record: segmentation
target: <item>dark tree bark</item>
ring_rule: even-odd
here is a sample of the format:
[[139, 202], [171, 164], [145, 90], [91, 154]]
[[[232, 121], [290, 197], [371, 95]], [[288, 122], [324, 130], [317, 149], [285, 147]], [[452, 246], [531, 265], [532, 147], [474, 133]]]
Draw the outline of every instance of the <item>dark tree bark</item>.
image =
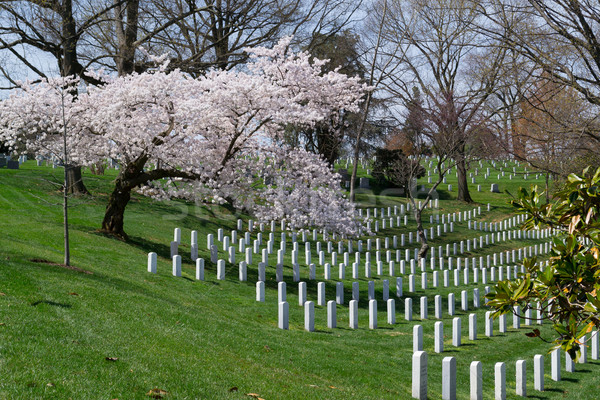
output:
[[139, 12], [139, 0], [132, 0], [128, 1], [125, 8], [126, 18], [123, 11], [120, 0], [115, 0], [115, 21], [118, 44], [118, 53], [114, 55], [118, 74], [121, 76], [128, 75], [134, 72], [135, 68], [135, 52], [137, 47], [137, 43]]
[[414, 200], [413, 202], [413, 206], [415, 217], [417, 224], [417, 234], [419, 238], [421, 245], [418, 254], [418, 260], [426, 259], [427, 254], [430, 247], [427, 240], [422, 222], [422, 209], [414, 206]]
[[83, 182], [82, 175], [82, 166], [65, 166], [66, 171], [67, 193], [72, 194], [85, 195], [89, 195], [89, 192]]
[[128, 238], [124, 230], [124, 211], [131, 197], [131, 192], [132, 188], [128, 186], [121, 176], [119, 176], [116, 181], [113, 191], [110, 196], [102, 224], [102, 231], [124, 239]]
[[[137, 187], [141, 186], [149, 182], [169, 177], [189, 179], [198, 179], [198, 177], [186, 172], [174, 169], [156, 169], [149, 171], [144, 171], [144, 168], [149, 158], [146, 154], [142, 154], [135, 160], [123, 166], [122, 167], [115, 181], [114, 189], [110, 196], [103, 221], [101, 231], [113, 235], [127, 241], [128, 237], [124, 230], [124, 212], [127, 205], [131, 198], [131, 191]], [[156, 143], [161, 139], [155, 139]]]
[[473, 199], [471, 198], [470, 193], [468, 188], [466, 163], [464, 155], [462, 152], [457, 157], [456, 163], [458, 179], [458, 194], [457, 199], [468, 203], [472, 203]]

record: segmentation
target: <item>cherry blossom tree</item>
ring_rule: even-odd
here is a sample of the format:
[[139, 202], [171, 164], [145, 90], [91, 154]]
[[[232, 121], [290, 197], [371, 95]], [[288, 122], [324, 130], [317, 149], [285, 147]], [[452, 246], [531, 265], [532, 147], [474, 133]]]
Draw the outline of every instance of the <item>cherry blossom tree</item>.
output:
[[123, 224], [124, 211], [134, 190], [159, 198], [177, 197], [231, 204], [238, 208], [250, 211], [261, 221], [286, 220], [291, 230], [310, 226], [350, 235], [356, 234], [360, 224], [355, 219], [353, 205], [343, 196], [338, 175], [319, 156], [297, 149], [292, 150], [283, 144], [284, 124], [312, 125], [327, 119], [338, 118], [342, 111], [358, 111], [360, 99], [368, 88], [357, 79], [334, 71], [321, 75], [322, 60], [310, 60], [309, 53], [294, 53], [289, 50], [290, 38], [285, 38], [271, 49], [260, 47], [248, 50], [251, 60], [244, 70], [215, 70], [196, 80], [177, 70], [165, 73], [166, 64], [154, 71], [111, 78], [98, 73], [94, 78], [108, 81], [104, 86], [90, 87], [71, 102], [61, 103], [49, 89], [56, 83], [51, 81], [26, 86], [3, 102], [0, 111], [0, 127], [4, 140], [11, 143], [24, 142], [30, 149], [56, 151], [53, 144], [63, 128], [59, 117], [62, 103], [70, 120], [67, 142], [72, 161], [86, 166], [110, 158], [119, 160], [121, 167], [108, 203], [102, 226], [103, 231], [126, 239]]

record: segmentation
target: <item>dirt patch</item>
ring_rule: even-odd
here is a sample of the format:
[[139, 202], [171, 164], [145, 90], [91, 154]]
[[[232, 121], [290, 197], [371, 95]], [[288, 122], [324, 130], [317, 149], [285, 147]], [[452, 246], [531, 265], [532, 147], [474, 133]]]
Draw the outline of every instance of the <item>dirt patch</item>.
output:
[[56, 266], [82, 273], [89, 274], [93, 274], [93, 272], [86, 270], [73, 266], [62, 264], [57, 263], [44, 259], [33, 258], [33, 259], [28, 260], [35, 263], [40, 263], [49, 265]]

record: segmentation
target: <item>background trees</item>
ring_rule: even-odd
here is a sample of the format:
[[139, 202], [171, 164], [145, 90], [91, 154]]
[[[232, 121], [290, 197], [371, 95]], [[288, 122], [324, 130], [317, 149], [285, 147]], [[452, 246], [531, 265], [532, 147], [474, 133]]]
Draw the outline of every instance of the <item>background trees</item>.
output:
[[13, 54], [17, 67], [3, 69], [5, 77], [14, 83], [18, 70], [25, 68], [42, 77], [46, 72], [33, 61], [40, 54], [56, 61], [62, 76], [76, 75], [93, 84], [101, 83], [84, 74], [87, 69], [103, 67], [122, 75], [152, 67], [152, 62], [137, 50], [141, 45], [152, 54], [169, 53], [171, 65], [197, 77], [212, 67], [227, 69], [246, 61], [245, 48], [267, 44], [273, 45], [283, 36], [292, 35], [309, 50], [342, 31], [360, 4], [343, 0], [322, 0], [307, 2], [296, 0], [275, 1], [271, 0], [238, 1], [234, 0], [177, 0], [173, 1], [155, 0], [104, 0], [98, 1], [76, 0], [54, 0], [41, 2], [30, 0], [2, 0], [0, 4], [0, 18], [3, 23], [0, 32], [0, 50]]
[[[343, 151], [344, 144], [348, 141], [352, 131], [356, 130], [359, 114], [343, 109], [340, 114], [312, 126], [288, 126], [286, 134], [286, 142], [295, 147], [301, 147], [308, 151], [318, 154], [326, 160], [332, 167]], [[319, 34], [311, 40], [312, 44], [310, 53], [312, 57], [328, 61], [322, 66], [322, 73], [337, 72], [354, 77], [364, 78], [364, 67], [360, 62], [360, 57], [357, 46], [358, 38], [348, 30], [334, 35], [325, 35]]]
[[[480, 11], [482, 18], [478, 23], [478, 30], [482, 36], [495, 41], [496, 45], [505, 49], [510, 62], [506, 62], [499, 87], [494, 94], [503, 103], [496, 107], [497, 112], [505, 114], [506, 125], [500, 130], [511, 134], [503, 140], [507, 150], [516, 157], [557, 176], [567, 177], [568, 173], [581, 170], [581, 164], [574, 165], [572, 159], [592, 161], [585, 149], [600, 138], [595, 120], [598, 113], [599, 66], [597, 37], [593, 27], [598, 23], [600, 12], [598, 5], [589, 2], [551, 1], [530, 0], [519, 3], [501, 0], [483, 2]], [[552, 103], [564, 105], [557, 108]]]
[[387, 89], [405, 104], [410, 104], [414, 96], [414, 87], [418, 88], [423, 104], [421, 108], [427, 115], [427, 126], [422, 132], [427, 136], [426, 143], [452, 157], [456, 163], [458, 175], [458, 199], [468, 202], [472, 202], [467, 185], [467, 159], [469, 155], [469, 141], [473, 130], [485, 120], [483, 105], [493, 90], [504, 55], [503, 51], [493, 49], [482, 41], [473, 28], [477, 17], [478, 2], [446, 0], [432, 2], [415, 0], [408, 2], [390, 2], [390, 24], [385, 33], [386, 40], [392, 44], [390, 54], [397, 58], [401, 71], [388, 81]]
[[600, 48], [595, 30], [600, 14], [600, 6], [593, 2], [576, 2], [565, 0], [542, 1], [536, 0], [529, 0], [522, 2], [513, 2], [501, 0], [492, 0], [482, 4], [481, 13], [486, 16], [487, 26], [482, 31], [489, 35], [502, 40], [502, 46], [510, 49], [539, 67], [555, 81], [571, 87], [581, 93], [592, 104], [600, 105], [600, 58], [598, 57]]

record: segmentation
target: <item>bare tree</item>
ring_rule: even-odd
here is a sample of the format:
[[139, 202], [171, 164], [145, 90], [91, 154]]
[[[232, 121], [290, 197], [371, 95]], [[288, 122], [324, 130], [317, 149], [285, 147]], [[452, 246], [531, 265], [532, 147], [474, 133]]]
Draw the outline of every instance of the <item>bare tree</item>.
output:
[[458, 199], [467, 202], [472, 202], [467, 183], [467, 174], [470, 136], [485, 119], [483, 105], [493, 91], [505, 52], [483, 41], [473, 27], [478, 15], [477, 10], [478, 2], [466, 0], [412, 0], [405, 2], [394, 1], [390, 6], [390, 22], [385, 33], [386, 40], [400, 50], [390, 54], [396, 57], [401, 65], [402, 74], [386, 82], [387, 89], [405, 104], [410, 100], [414, 86], [418, 87], [423, 97], [424, 108], [431, 126], [428, 132], [428, 142], [440, 151], [452, 151], [442, 156], [454, 159], [458, 174]]
[[[385, 45], [384, 34], [386, 25], [389, 24], [389, 12], [387, 0], [383, 0], [377, 3], [373, 9], [369, 10], [369, 16], [366, 20], [362, 44], [364, 57], [363, 64], [368, 70], [365, 79], [371, 88], [367, 93], [361, 112], [361, 116], [354, 137], [355, 142], [353, 146], [352, 153], [353, 164], [350, 182], [350, 192], [349, 197], [351, 201], [355, 201], [355, 188], [358, 165], [363, 135], [364, 135], [368, 125], [368, 121], [374, 102], [374, 95], [376, 90], [380, 89], [381, 84], [393, 74], [398, 65], [394, 58], [388, 54], [381, 53]], [[381, 90], [379, 94], [381, 97]]]
[[100, 64], [107, 68], [116, 68], [121, 75], [137, 71], [142, 71], [151, 66], [137, 50], [141, 45], [152, 54], [169, 54], [171, 68], [178, 68], [194, 76], [202, 75], [208, 68], [229, 69], [248, 61], [244, 48], [262, 45], [273, 45], [281, 36], [292, 35], [296, 36], [296, 43], [309, 50], [320, 43], [316, 38], [328, 39], [345, 29], [360, 3], [343, 0], [319, 0], [315, 1], [291, 0], [144, 0], [126, 0], [122, 5], [114, 7], [113, 19], [94, 27], [85, 57], [92, 62]]
[[480, 11], [483, 18], [478, 21], [478, 31], [506, 50], [510, 63], [506, 62], [499, 86], [494, 95], [501, 103], [495, 104], [497, 115], [504, 115], [504, 126], [497, 130], [511, 133], [502, 141], [507, 151], [517, 159], [526, 162], [545, 173], [547, 182], [550, 175], [563, 176], [580, 169], [582, 163], [593, 161], [593, 155], [589, 151], [600, 139], [597, 118], [597, 107], [600, 103], [600, 46], [597, 41], [596, 32], [600, 16], [600, 6], [594, 2], [524, 0], [520, 1], [490, 0], [482, 3]]
[[480, 28], [482, 32], [499, 41], [506, 47], [532, 62], [557, 82], [573, 88], [582, 94], [586, 100], [595, 105], [600, 105], [600, 42], [597, 35], [597, 29], [600, 22], [600, 4], [596, 2], [563, 0], [525, 0], [519, 1], [497, 0], [489, 0], [481, 3], [480, 13], [487, 18], [485, 22]]

